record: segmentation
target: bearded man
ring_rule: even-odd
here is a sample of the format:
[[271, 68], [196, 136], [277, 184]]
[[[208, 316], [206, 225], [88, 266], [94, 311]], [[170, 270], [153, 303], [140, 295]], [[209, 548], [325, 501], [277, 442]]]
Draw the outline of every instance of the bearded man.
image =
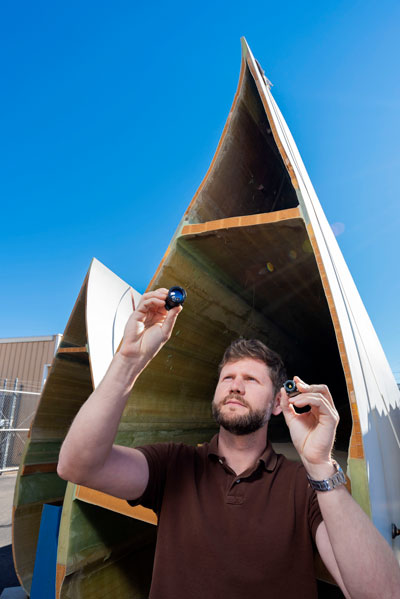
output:
[[[168, 289], [158, 289], [143, 296], [127, 323], [122, 344], [102, 382], [80, 409], [61, 448], [58, 471], [62, 478], [126, 499], [133, 505], [141, 504], [154, 510], [158, 516], [158, 533], [150, 599], [214, 599], [226, 596], [232, 599], [264, 599], [317, 598], [313, 561], [315, 545], [327, 567], [348, 599], [399, 598], [400, 570], [389, 546], [345, 488], [345, 477], [331, 455], [339, 415], [326, 385], [308, 385], [295, 376], [299, 395], [289, 398], [282, 385], [286, 375], [281, 358], [258, 340], [237, 340], [227, 349], [221, 362], [219, 378], [212, 404], [213, 414], [219, 426], [219, 433], [210, 442], [197, 447], [171, 443], [149, 445], [134, 449], [113, 445], [123, 410], [137, 377], [169, 338], [181, 308], [164, 309]], [[300, 462], [292, 462], [274, 452], [268, 440], [268, 424], [271, 414], [284, 415], [294, 445], [300, 456]], [[299, 414], [294, 408], [311, 406], [310, 412]]]

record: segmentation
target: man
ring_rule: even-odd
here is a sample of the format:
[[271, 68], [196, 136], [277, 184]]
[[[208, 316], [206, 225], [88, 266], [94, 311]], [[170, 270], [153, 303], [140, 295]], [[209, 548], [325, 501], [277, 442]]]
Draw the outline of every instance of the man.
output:
[[[119, 422], [131, 389], [140, 373], [169, 338], [181, 307], [165, 310], [166, 288], [144, 294], [126, 325], [123, 342], [103, 380], [79, 411], [61, 448], [58, 473], [63, 478], [155, 509], [159, 517], [159, 529], [150, 599], [196, 599], [226, 596], [232, 599], [264, 597], [276, 599], [317, 597], [312, 567], [313, 539], [323, 560], [348, 599], [392, 599], [400, 597], [400, 571], [391, 549], [345, 488], [331, 456], [338, 416], [328, 389], [323, 385], [307, 385], [296, 377], [300, 395], [290, 399], [281, 386], [284, 379], [284, 368], [279, 356], [257, 341], [241, 341], [229, 347], [224, 357], [212, 406], [214, 415], [220, 426], [219, 434], [208, 444], [195, 448], [179, 444], [158, 444], [137, 449], [113, 445]], [[274, 453], [266, 439], [269, 416], [283, 413], [302, 464], [293, 463]], [[312, 491], [316, 481], [328, 481], [319, 486], [333, 490]], [[298, 414], [293, 407], [312, 406], [308, 413]]]

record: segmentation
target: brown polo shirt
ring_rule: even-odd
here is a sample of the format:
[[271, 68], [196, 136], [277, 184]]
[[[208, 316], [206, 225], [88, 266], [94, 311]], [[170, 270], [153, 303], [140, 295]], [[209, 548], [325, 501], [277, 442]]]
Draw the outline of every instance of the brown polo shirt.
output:
[[158, 533], [150, 599], [295, 599], [312, 599], [317, 597], [313, 560], [315, 532], [322, 519], [315, 494], [309, 486], [303, 466], [275, 453], [269, 443], [254, 467], [237, 476], [228, 466], [218, 452], [218, 434], [210, 442], [198, 447], [170, 443], [139, 447], [148, 460], [150, 475], [148, 485], [142, 497], [128, 503], [143, 505], [154, 510], [158, 516]]

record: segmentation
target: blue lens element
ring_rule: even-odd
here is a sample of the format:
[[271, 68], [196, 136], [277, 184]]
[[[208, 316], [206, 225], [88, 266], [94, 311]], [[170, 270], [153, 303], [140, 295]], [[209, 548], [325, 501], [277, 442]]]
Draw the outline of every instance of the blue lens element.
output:
[[170, 287], [165, 304], [165, 308], [168, 310], [177, 306], [182, 305], [186, 298], [186, 292], [183, 288], [178, 286]]

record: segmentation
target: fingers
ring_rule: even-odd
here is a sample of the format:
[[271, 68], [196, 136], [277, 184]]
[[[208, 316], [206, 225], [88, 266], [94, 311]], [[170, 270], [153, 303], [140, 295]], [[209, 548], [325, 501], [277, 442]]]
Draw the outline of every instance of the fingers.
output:
[[315, 411], [317, 410], [321, 415], [325, 415], [334, 420], [338, 420], [338, 415], [336, 409], [330, 403], [322, 394], [314, 393], [304, 393], [291, 398], [289, 398], [289, 403], [293, 406], [299, 408], [303, 407], [307, 405], [311, 406], [311, 409]]
[[305, 416], [305, 414], [300, 414], [295, 411], [294, 407], [301, 408], [308, 405], [314, 413], [318, 412], [321, 416], [326, 416], [337, 422], [339, 421], [339, 416], [328, 388], [326, 385], [317, 384], [308, 385], [298, 377], [294, 377], [299, 394], [290, 397], [286, 392], [284, 388], [281, 389], [280, 400], [281, 407], [286, 420], [297, 417]]
[[300, 393], [319, 393], [323, 395], [329, 402], [334, 407], [334, 403], [328, 387], [323, 384], [312, 384], [310, 385], [301, 380], [298, 376], [293, 376], [297, 387]]
[[[151, 292], [147, 292], [143, 294], [139, 303], [138, 308], [142, 302], [149, 298], [157, 297], [165, 300], [169, 291], [165, 288], [160, 288]], [[131, 288], [130, 287], [130, 292], [132, 304], [133, 312], [136, 309], [133, 289]]]
[[168, 311], [165, 306], [168, 290], [164, 288], [161, 288], [156, 290], [143, 294], [138, 305], [127, 321], [125, 328], [123, 343], [120, 350], [122, 354], [131, 359], [136, 359], [140, 360], [141, 364], [147, 364], [157, 353], [170, 337], [177, 317], [182, 309], [181, 305]]
[[162, 288], [149, 292], [143, 294], [139, 303], [136, 310], [141, 313], [146, 313], [150, 310], [156, 312], [160, 312], [166, 314], [165, 303], [166, 298], [168, 293], [168, 290], [164, 288]]
[[166, 312], [167, 312], [165, 308], [165, 300], [160, 299], [157, 297], [149, 297], [145, 299], [142, 299], [139, 305], [138, 306], [137, 310], [142, 312], [146, 312], [151, 308], [155, 311], [160, 311], [160, 308], [161, 309]]
[[161, 327], [162, 333], [165, 340], [169, 339], [178, 315], [182, 311], [182, 306], [178, 306], [168, 311], [165, 306], [165, 301], [168, 294], [168, 289], [164, 288], [162, 288], [143, 294], [143, 295], [135, 313], [136, 320], [143, 322], [147, 328], [148, 327], [157, 324]]
[[164, 288], [160, 288], [154, 291], [146, 292], [142, 295], [141, 301], [140, 303], [149, 299], [156, 298], [157, 298], [164, 301], [164, 303], [166, 299], [168, 294], [168, 289]]
[[183, 309], [181, 305], [168, 311], [168, 313], [162, 325], [162, 330], [164, 335], [166, 339], [169, 339], [171, 335], [174, 326], [177, 318], [179, 314]]
[[317, 411], [321, 417], [326, 417], [337, 424], [339, 421], [339, 415], [336, 409], [331, 395], [327, 386], [322, 384], [315, 384], [309, 385], [303, 381], [296, 375], [294, 379], [300, 394], [290, 398], [288, 400], [291, 405], [300, 408], [308, 405], [311, 407], [311, 411], [316, 415]]
[[311, 384], [311, 385], [306, 383], [296, 375], [292, 378], [294, 379], [299, 390], [300, 390], [300, 387], [304, 393], [305, 390], [310, 391], [324, 393], [329, 393], [329, 390], [327, 386], [322, 384]]
[[279, 402], [282, 409], [282, 412], [287, 422], [294, 416], [296, 416], [296, 413], [293, 407], [294, 406], [289, 403], [289, 397], [284, 388], [282, 387], [280, 391], [280, 393]]

